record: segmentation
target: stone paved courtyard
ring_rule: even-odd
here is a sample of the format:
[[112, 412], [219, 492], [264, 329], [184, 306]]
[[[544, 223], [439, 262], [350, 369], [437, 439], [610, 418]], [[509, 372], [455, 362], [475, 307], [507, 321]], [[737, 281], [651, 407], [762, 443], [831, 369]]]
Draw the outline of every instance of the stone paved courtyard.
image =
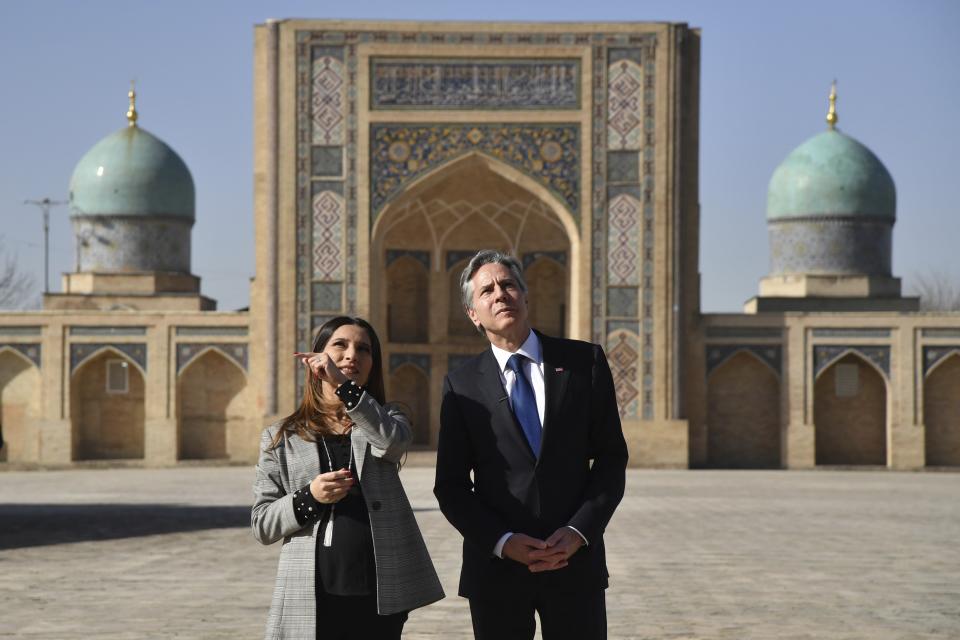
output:
[[[608, 602], [610, 638], [691, 639], [895, 639], [960, 638], [960, 474], [828, 471], [798, 472], [629, 471], [626, 497], [606, 534], [612, 579]], [[128, 469], [0, 472], [0, 638], [261, 638], [271, 593], [279, 546], [262, 547], [253, 540], [248, 527], [252, 467], [184, 467], [160, 470]], [[466, 603], [456, 595], [460, 538], [442, 517], [431, 494], [433, 468], [412, 461], [401, 473], [448, 596], [444, 601], [413, 613], [406, 627], [406, 638], [470, 638]]]

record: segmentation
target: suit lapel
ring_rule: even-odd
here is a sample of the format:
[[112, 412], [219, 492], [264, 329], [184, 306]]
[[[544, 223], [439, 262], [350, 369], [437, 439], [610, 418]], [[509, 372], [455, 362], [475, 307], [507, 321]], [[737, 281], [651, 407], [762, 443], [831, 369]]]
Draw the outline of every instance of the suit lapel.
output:
[[517, 447], [528, 455], [532, 461], [535, 458], [521, 427], [511, 409], [506, 391], [500, 378], [499, 366], [492, 351], [488, 348], [484, 353], [477, 370], [479, 374], [479, 383], [485, 397], [486, 405], [491, 411], [491, 426], [498, 434], [502, 434], [511, 439]]
[[557, 345], [554, 340], [538, 332], [537, 335], [540, 340], [544, 367], [543, 371], [545, 388], [545, 405], [543, 430], [541, 444], [541, 459], [552, 429], [556, 428], [555, 423], [560, 423], [559, 417], [570, 372], [563, 364]]

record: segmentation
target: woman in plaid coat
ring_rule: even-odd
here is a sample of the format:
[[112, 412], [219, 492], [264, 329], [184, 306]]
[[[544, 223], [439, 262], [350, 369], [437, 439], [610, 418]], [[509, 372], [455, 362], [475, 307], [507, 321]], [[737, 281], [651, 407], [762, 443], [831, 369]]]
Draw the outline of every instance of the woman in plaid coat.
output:
[[385, 405], [381, 349], [374, 329], [363, 319], [340, 316], [327, 321], [317, 334], [312, 352], [296, 354], [307, 368], [304, 397], [296, 412], [263, 431], [251, 519], [255, 538], [264, 545], [283, 540], [277, 578], [265, 638], [399, 638], [409, 611], [445, 597], [398, 475], [399, 463], [412, 438], [408, 418], [397, 409]]

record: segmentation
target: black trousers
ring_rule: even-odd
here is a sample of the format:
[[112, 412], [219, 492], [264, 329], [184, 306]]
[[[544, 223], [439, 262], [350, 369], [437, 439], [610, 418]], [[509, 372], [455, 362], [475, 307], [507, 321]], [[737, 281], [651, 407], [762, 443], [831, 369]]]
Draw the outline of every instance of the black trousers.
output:
[[525, 598], [506, 600], [501, 599], [487, 600], [473, 598], [469, 600], [475, 640], [530, 640], [534, 638], [536, 627], [535, 612], [540, 616], [543, 640], [605, 640], [607, 636], [605, 602], [605, 590], [599, 589], [573, 594], [532, 594]]
[[409, 614], [404, 612], [383, 616], [377, 614], [376, 595], [362, 596], [340, 596], [323, 593], [317, 593], [316, 638], [320, 640], [400, 640], [403, 627]]

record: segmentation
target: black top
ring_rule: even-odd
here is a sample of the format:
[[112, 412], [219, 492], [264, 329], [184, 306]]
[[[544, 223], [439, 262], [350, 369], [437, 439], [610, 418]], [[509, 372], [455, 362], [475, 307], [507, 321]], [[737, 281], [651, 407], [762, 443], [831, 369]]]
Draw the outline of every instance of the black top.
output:
[[[348, 596], [370, 595], [376, 593], [376, 575], [372, 536], [367, 508], [359, 482], [356, 482], [336, 506], [318, 503], [312, 495], [308, 485], [294, 493], [295, 514], [299, 523], [305, 525], [321, 521], [317, 533], [316, 568], [316, 586], [318, 594], [325, 592], [333, 595]], [[349, 463], [354, 478], [358, 477], [355, 461], [351, 464], [351, 440], [349, 434], [324, 436], [317, 444], [322, 474], [331, 471], [327, 455], [328, 450], [333, 463], [332, 470], [345, 469]], [[355, 406], [363, 390], [352, 383], [341, 385], [338, 394], [344, 402]], [[333, 521], [331, 547], [324, 546], [325, 534], [332, 515]]]

